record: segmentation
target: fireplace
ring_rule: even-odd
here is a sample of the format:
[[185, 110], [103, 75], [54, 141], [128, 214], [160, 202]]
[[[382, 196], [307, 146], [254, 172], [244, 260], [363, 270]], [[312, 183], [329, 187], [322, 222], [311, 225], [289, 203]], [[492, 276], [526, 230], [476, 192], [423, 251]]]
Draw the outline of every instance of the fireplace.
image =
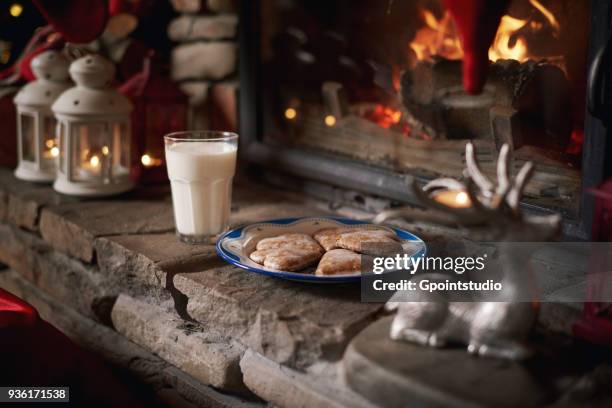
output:
[[526, 192], [525, 207], [537, 212], [560, 212], [564, 216], [567, 235], [588, 238], [592, 214], [592, 203], [584, 191], [611, 175], [612, 143], [606, 140], [607, 83], [602, 75], [608, 62], [606, 47], [611, 6], [604, 0], [513, 0], [489, 50], [488, 81], [481, 95], [467, 95], [461, 84], [462, 47], [452, 19], [439, 0], [280, 1], [282, 0], [242, 1], [241, 16], [241, 96], [240, 119], [244, 157], [266, 169], [381, 197], [397, 202], [414, 202], [406, 182], [412, 176], [423, 182], [439, 176], [462, 177], [464, 144], [472, 139], [486, 171], [493, 173], [498, 150], [503, 143], [511, 144], [514, 170], [529, 160], [536, 162], [537, 172]]

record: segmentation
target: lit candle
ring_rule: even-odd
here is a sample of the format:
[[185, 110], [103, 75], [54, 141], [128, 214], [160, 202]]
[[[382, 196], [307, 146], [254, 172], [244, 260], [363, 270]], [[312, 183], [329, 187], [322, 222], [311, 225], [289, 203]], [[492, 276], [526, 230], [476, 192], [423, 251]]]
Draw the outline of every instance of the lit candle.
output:
[[53, 159], [59, 155], [59, 148], [56, 144], [56, 143], [55, 139], [49, 139], [45, 140], [45, 148], [43, 151], [43, 158], [46, 159]]
[[466, 191], [460, 190], [440, 190], [432, 193], [432, 198], [436, 200], [436, 201], [449, 207], [458, 208], [469, 208], [472, 204], [469, 196]]

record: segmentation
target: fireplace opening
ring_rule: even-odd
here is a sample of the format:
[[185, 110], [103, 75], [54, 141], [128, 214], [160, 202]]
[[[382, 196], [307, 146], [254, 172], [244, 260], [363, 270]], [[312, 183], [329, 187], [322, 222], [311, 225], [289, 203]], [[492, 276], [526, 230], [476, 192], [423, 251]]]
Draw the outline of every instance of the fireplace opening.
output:
[[582, 147], [584, 136], [589, 6], [588, 0], [514, 0], [503, 17], [488, 54], [490, 61], [487, 83], [481, 95], [469, 95], [463, 90], [461, 76], [462, 46], [452, 20], [438, 0], [274, 1], [258, 2], [262, 101], [263, 142], [271, 145], [295, 148], [305, 152], [320, 152], [354, 160], [372, 167], [425, 178], [443, 176], [460, 177], [464, 164], [463, 152], [466, 140], [473, 140], [478, 148], [479, 159], [486, 171], [493, 173], [498, 148], [508, 142], [513, 150], [513, 169], [518, 169], [527, 159], [536, 162], [538, 171], [527, 191], [528, 201], [542, 207], [569, 212], [578, 212], [581, 189]]

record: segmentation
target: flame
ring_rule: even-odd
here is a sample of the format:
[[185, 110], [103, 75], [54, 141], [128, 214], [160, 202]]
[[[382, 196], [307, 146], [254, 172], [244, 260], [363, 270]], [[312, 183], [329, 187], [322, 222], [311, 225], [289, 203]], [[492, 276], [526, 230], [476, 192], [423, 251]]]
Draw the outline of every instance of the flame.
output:
[[448, 11], [444, 14], [441, 20], [438, 20], [434, 14], [428, 10], [422, 10], [422, 16], [425, 26], [418, 31], [410, 45], [410, 47], [416, 55], [418, 60], [428, 60], [435, 55], [439, 55], [449, 59], [461, 59], [463, 56], [463, 51], [451, 17]]
[[[502, 17], [494, 40], [488, 54], [490, 60], [495, 61], [502, 59], [514, 59], [520, 62], [526, 61], [530, 57], [528, 44], [526, 39], [523, 35], [523, 30], [529, 30], [526, 32], [536, 33], [541, 30], [547, 25], [552, 29], [554, 35], [558, 36], [560, 25], [553, 13], [538, 0], [529, 0], [530, 5], [534, 8], [534, 12], [528, 19], [519, 19], [506, 15]], [[433, 56], [438, 56], [453, 60], [463, 59], [463, 53], [457, 31], [448, 11], [439, 19], [430, 10], [422, 9], [421, 16], [424, 26], [417, 31], [413, 40], [409, 45], [418, 60], [431, 60]], [[533, 19], [539, 15], [540, 19]]]
[[513, 45], [512, 42], [512, 38], [514, 33], [523, 28], [529, 21], [518, 19], [505, 15], [502, 18], [495, 38], [488, 54], [490, 60], [495, 61], [499, 59], [514, 59], [521, 62], [528, 59], [528, 48], [525, 40], [521, 37], [517, 37]]

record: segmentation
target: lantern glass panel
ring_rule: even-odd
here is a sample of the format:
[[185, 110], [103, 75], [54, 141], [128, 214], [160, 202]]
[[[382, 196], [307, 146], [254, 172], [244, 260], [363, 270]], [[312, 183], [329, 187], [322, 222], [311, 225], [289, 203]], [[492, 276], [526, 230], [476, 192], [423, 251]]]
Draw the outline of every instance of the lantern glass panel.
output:
[[114, 159], [112, 164], [115, 166], [120, 166], [115, 169], [116, 173], [122, 172], [124, 175], [129, 167], [130, 153], [130, 145], [129, 128], [125, 122], [117, 122], [112, 125]]
[[66, 157], [65, 153], [66, 139], [66, 125], [63, 121], [59, 123], [58, 132], [59, 146], [61, 146], [61, 149], [59, 149], [59, 171], [63, 173], [63, 174], [67, 174], [66, 165]]
[[89, 123], [87, 124], [75, 124], [72, 130], [73, 134], [71, 150], [72, 169], [72, 179], [76, 181], [102, 181], [106, 183], [110, 182], [111, 176], [111, 142], [108, 130], [107, 123]]
[[43, 142], [42, 149], [42, 154], [41, 167], [48, 169], [53, 169], [56, 165], [56, 158], [59, 153], [58, 145], [55, 133], [57, 123], [54, 117], [50, 116], [43, 116], [43, 133], [42, 138]]
[[22, 155], [21, 159], [25, 161], [36, 162], [36, 140], [35, 117], [29, 114], [21, 113], [20, 116], [21, 138], [21, 147]]

